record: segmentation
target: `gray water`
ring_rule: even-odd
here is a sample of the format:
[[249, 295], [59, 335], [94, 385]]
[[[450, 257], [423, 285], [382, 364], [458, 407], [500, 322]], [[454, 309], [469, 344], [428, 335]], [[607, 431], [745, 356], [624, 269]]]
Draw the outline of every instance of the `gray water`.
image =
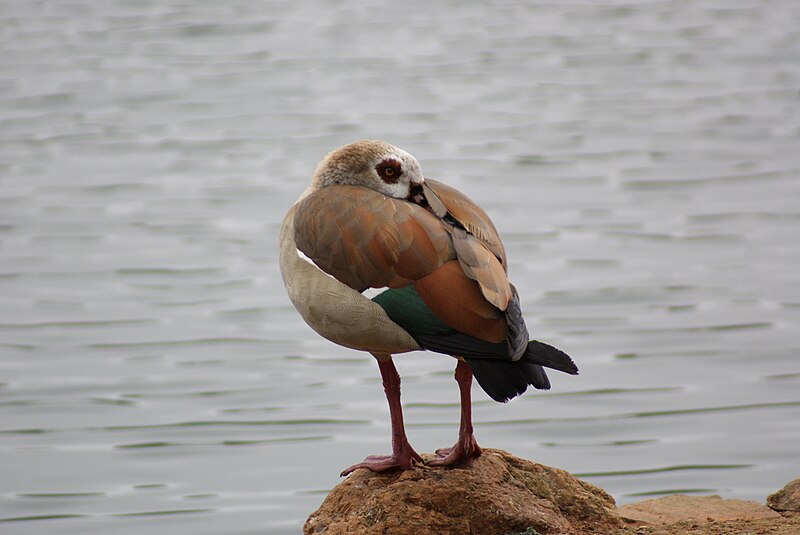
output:
[[[800, 4], [794, 1], [435, 2], [341, 2], [1, 1], [0, 7], [0, 531], [4, 533], [294, 534], [337, 481], [340, 470], [365, 456], [389, 450], [388, 414], [376, 366], [370, 356], [331, 345], [304, 325], [285, 296], [277, 266], [277, 226], [326, 151], [359, 138], [383, 138], [416, 154], [426, 174], [457, 186], [488, 210], [504, 238], [531, 333], [570, 352], [582, 369], [578, 378], [552, 373], [553, 389], [497, 405], [475, 387], [477, 440], [483, 445], [566, 469], [610, 491], [620, 504], [676, 491], [760, 500], [800, 474]], [[420, 452], [450, 445], [457, 434], [458, 400], [451, 359], [416, 352], [398, 358], [410, 441]]]

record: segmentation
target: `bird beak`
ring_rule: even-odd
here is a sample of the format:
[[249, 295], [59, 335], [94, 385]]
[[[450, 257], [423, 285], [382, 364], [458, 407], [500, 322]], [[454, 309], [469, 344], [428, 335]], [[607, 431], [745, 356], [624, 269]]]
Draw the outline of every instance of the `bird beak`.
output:
[[425, 198], [423, 187], [423, 183], [419, 183], [411, 182], [409, 190], [409, 194], [406, 200], [413, 203], [417, 204], [423, 207], [427, 208], [427, 201]]
[[426, 183], [412, 183], [409, 192], [407, 200], [424, 208], [435, 215], [439, 218], [443, 218], [448, 213], [446, 208], [442, 202]]

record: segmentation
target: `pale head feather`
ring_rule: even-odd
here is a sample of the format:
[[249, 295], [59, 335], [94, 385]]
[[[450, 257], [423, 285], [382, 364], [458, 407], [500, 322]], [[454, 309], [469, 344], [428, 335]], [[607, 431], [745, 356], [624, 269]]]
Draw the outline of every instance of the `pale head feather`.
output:
[[[372, 140], [362, 140], [337, 148], [324, 157], [317, 167], [312, 180], [311, 189], [316, 190], [333, 184], [365, 186], [391, 198], [405, 199], [409, 196], [411, 185], [418, 185], [424, 182], [420, 164], [414, 156], [404, 150], [382, 141]], [[377, 168], [381, 163], [390, 160], [397, 162], [400, 166], [402, 173], [395, 183], [388, 183], [379, 176]]]

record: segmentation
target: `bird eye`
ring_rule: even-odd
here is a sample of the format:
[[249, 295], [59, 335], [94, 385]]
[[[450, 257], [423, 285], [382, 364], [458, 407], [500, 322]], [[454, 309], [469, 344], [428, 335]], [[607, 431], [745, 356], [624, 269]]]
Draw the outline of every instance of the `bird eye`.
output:
[[375, 169], [379, 177], [388, 184], [396, 184], [403, 173], [401, 165], [399, 162], [393, 159], [385, 159], [378, 164]]

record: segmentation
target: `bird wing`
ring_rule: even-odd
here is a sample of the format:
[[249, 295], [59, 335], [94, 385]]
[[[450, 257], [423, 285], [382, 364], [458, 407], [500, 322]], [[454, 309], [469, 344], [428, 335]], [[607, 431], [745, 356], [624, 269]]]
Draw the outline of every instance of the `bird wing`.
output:
[[425, 183], [436, 195], [450, 214], [471, 234], [496, 256], [503, 266], [506, 267], [506, 254], [498, 233], [493, 223], [484, 210], [469, 198], [458, 190], [438, 181], [426, 178]]
[[[370, 287], [401, 288], [413, 283], [421, 298], [436, 316], [456, 330], [489, 342], [510, 341], [511, 353], [516, 358], [522, 346], [515, 341], [517, 316], [504, 312], [519, 303], [511, 290], [504, 268], [505, 254], [496, 231], [484, 212], [462, 194], [436, 182], [425, 194], [436, 202], [441, 191], [443, 210], [427, 209], [413, 203], [387, 197], [366, 187], [343, 185], [327, 186], [305, 197], [298, 205], [294, 217], [296, 246], [322, 270], [348, 286], [360, 292]], [[460, 219], [450, 212], [451, 205]], [[478, 235], [472, 234], [467, 228], [475, 229]]]
[[505, 311], [512, 299], [513, 295], [507, 276], [506, 257], [505, 251], [496, 229], [486, 213], [475, 203], [459, 191], [435, 180], [426, 179], [424, 185], [426, 198], [433, 212], [440, 216], [445, 224], [450, 228], [457, 257], [465, 275], [479, 284], [482, 293], [487, 300], [499, 309]]
[[439, 220], [425, 209], [411, 203], [386, 197], [368, 188], [345, 185], [333, 185], [320, 189], [299, 202], [295, 215], [295, 235], [297, 247], [321, 269], [343, 283], [360, 292], [369, 287], [402, 287], [429, 274], [456, 254], [452, 241]]

